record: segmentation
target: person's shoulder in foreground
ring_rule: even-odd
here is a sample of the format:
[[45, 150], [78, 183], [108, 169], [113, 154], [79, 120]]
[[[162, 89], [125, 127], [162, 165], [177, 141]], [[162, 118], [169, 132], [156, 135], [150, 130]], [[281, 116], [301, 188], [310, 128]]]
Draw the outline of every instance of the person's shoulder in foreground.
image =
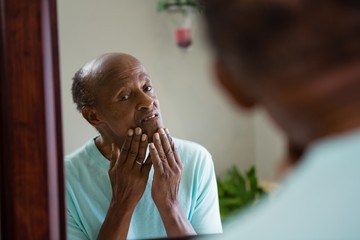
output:
[[302, 154], [288, 177], [281, 183], [282, 187], [276, 198], [269, 204], [263, 203], [254, 209], [250, 209], [236, 216], [224, 226], [224, 239], [360, 239], [360, 229], [357, 225], [360, 221], [360, 208], [357, 204], [360, 200], [360, 188], [356, 186], [360, 179], [359, 171], [360, 117], [360, 2], [351, 0], [273, 0], [244, 1], [240, 0], [202, 0], [208, 36], [215, 51], [215, 72], [217, 80], [239, 105], [245, 108], [263, 107], [272, 119], [283, 132], [293, 149], [298, 149]]
[[249, 209], [234, 216], [229, 222], [224, 224], [224, 239], [299, 239], [358, 239], [360, 235], [358, 224], [360, 221], [359, 208], [358, 204], [360, 200], [360, 189], [357, 185], [360, 181], [360, 177], [358, 173], [360, 166], [359, 156], [360, 152], [360, 129], [356, 132], [342, 135], [324, 140], [314, 145], [305, 155], [301, 163], [283, 183], [275, 198], [271, 202], [265, 201], [254, 209]]

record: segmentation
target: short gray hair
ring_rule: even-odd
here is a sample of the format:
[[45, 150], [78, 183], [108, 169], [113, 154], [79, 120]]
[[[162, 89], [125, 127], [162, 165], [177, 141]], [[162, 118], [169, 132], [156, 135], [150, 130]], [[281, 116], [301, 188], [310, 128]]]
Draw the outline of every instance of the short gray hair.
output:
[[84, 106], [90, 106], [94, 105], [95, 101], [94, 90], [91, 81], [91, 74], [86, 74], [83, 68], [80, 68], [75, 74], [73, 78], [72, 88], [71, 89], [73, 100], [73, 101], [76, 105], [77, 110], [80, 112]]

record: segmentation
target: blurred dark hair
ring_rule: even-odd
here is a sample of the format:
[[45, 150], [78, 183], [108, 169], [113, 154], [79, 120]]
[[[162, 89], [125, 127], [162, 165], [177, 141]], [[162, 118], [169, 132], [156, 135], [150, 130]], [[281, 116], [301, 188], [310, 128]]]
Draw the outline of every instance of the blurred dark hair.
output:
[[211, 43], [214, 47], [218, 58], [226, 62], [228, 66], [232, 65], [236, 68], [253, 75], [264, 75], [284, 69], [295, 69], [303, 71], [311, 71], [316, 69], [326, 68], [360, 58], [360, 1], [356, 0], [201, 0], [203, 10], [209, 38]]

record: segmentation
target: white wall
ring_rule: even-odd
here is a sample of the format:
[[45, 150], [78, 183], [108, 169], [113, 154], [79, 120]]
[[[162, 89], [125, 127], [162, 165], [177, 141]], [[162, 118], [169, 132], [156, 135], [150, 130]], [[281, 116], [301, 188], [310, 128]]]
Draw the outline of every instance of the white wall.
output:
[[[195, 33], [193, 44], [189, 51], [183, 52], [175, 45], [173, 37], [166, 19], [156, 11], [156, 0], [60, 0], [58, 4], [58, 12], [61, 76], [62, 103], [65, 155], [80, 146], [96, 134], [95, 130], [87, 123], [75, 109], [71, 96], [70, 91], [73, 74], [86, 62], [101, 53], [117, 51], [130, 53], [142, 61], [151, 76], [160, 101], [161, 109], [165, 124], [170, 130], [173, 136], [195, 141], [206, 147], [213, 156], [217, 173], [220, 174], [234, 164], [244, 170], [253, 164], [257, 164], [260, 177], [264, 179], [271, 179], [275, 177], [273, 168], [267, 162], [271, 163], [279, 159], [282, 153], [282, 140], [261, 113], [246, 113], [237, 110], [230, 100], [220, 91], [213, 78], [211, 68], [211, 52], [204, 39], [200, 19], [195, 19]], [[262, 139], [265, 132], [266, 139]]]

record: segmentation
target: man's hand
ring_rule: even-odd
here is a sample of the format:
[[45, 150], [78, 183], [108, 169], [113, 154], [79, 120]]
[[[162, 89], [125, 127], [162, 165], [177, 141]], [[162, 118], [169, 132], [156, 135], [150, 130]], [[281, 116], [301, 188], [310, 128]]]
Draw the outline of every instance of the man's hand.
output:
[[134, 136], [134, 130], [129, 129], [127, 137], [120, 151], [117, 146], [113, 145], [110, 167], [109, 168], [109, 176], [112, 188], [113, 195], [106, 217], [98, 235], [98, 239], [126, 239], [132, 215], [134, 210], [145, 190], [151, 166], [151, 161], [146, 161], [143, 165], [147, 144], [147, 136], [143, 134], [141, 128], [136, 128]]
[[178, 200], [178, 194], [183, 166], [179, 155], [176, 150], [172, 139], [167, 129], [161, 129], [153, 135], [153, 143], [150, 144], [150, 154], [154, 169], [154, 173], [152, 185], [152, 197], [158, 209], [161, 216], [168, 235], [170, 237], [189, 235], [195, 235], [195, 232], [185, 215]]
[[182, 170], [183, 166], [179, 156], [176, 151], [170, 135], [163, 130], [165, 129], [159, 129], [158, 133], [155, 133], [153, 137], [153, 144], [150, 144], [150, 154], [154, 167], [154, 175], [152, 185], [152, 197], [155, 203], [159, 207], [166, 207], [170, 208], [177, 202], [178, 198], [178, 193]]
[[120, 151], [113, 143], [113, 152], [111, 158], [111, 162], [109, 170], [109, 175], [112, 187], [113, 197], [112, 202], [120, 202], [131, 208], [135, 208], [135, 207], [143, 194], [147, 183], [151, 164], [149, 160], [143, 165], [147, 144], [147, 136], [143, 134], [141, 128], [135, 128], [135, 136], [133, 130], [129, 129], [127, 137]]

